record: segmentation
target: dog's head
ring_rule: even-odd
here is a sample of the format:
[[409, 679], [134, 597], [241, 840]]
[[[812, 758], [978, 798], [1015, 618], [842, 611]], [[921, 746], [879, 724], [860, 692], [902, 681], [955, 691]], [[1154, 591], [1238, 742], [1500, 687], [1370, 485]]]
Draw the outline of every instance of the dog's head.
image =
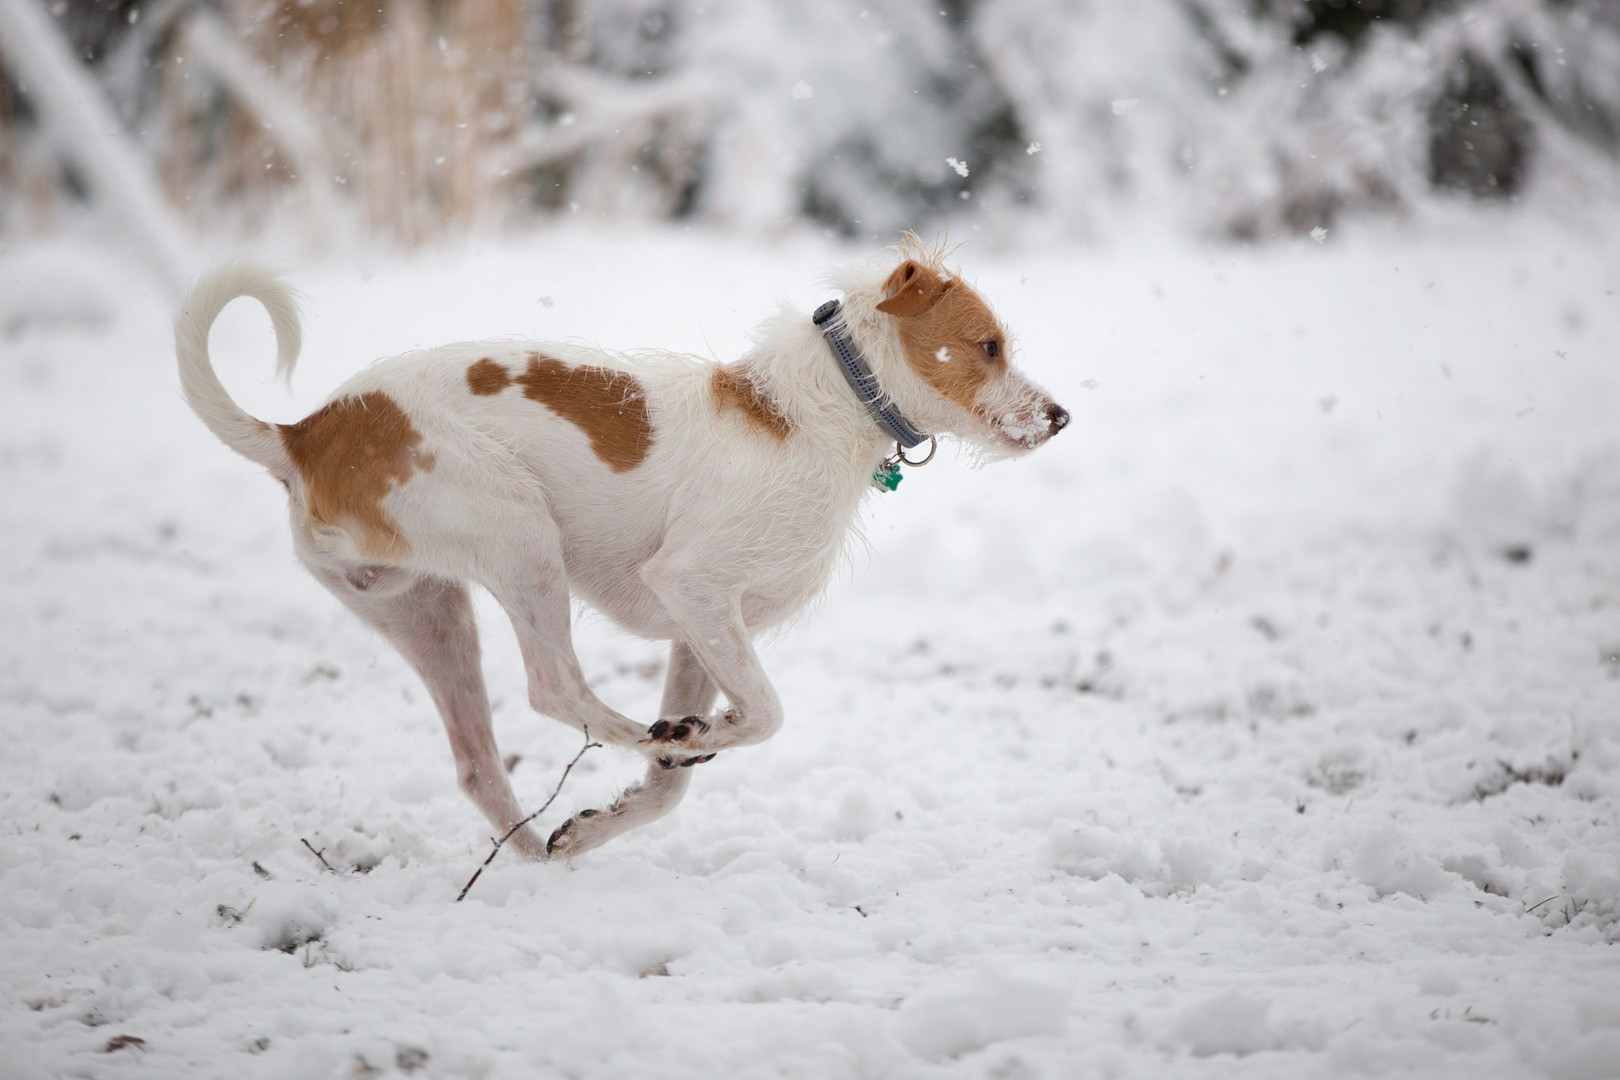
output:
[[886, 385], [913, 420], [929, 431], [956, 434], [993, 457], [1019, 455], [1040, 446], [1068, 424], [1070, 414], [1011, 364], [1007, 347], [1008, 335], [987, 304], [972, 287], [939, 265], [939, 260], [907, 244], [903, 259], [884, 280], [875, 310], [890, 322], [906, 370], [921, 385], [902, 388], [905, 378], [887, 377]]

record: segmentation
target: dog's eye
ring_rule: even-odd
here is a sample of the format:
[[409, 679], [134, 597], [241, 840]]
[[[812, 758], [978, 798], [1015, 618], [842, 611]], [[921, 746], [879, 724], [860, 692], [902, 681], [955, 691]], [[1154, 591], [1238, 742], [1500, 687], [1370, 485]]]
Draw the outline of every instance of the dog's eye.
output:
[[998, 357], [999, 353], [999, 346], [997, 342], [992, 340], [980, 343], [987, 356], [993, 359]]

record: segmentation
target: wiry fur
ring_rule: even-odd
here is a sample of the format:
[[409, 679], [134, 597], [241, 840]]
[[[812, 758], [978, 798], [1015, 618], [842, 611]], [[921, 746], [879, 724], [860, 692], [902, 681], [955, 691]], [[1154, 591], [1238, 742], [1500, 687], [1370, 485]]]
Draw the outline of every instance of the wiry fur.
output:
[[270, 317], [277, 342], [277, 372], [289, 379], [301, 347], [301, 329], [293, 292], [264, 269], [244, 263], [228, 263], [216, 269], [192, 290], [176, 320], [176, 347], [182, 391], [188, 403], [214, 434], [237, 452], [267, 468], [283, 480], [293, 469], [284, 447], [268, 425], [248, 415], [229, 397], [209, 361], [208, 332], [226, 304], [245, 295], [261, 301]]
[[[714, 366], [658, 352], [624, 356], [584, 347], [500, 341], [454, 345], [387, 360], [355, 376], [316, 414], [297, 425], [267, 426], [236, 407], [215, 376], [206, 350], [209, 326], [230, 299], [253, 295], [272, 313], [283, 371], [291, 369], [299, 330], [291, 294], [273, 274], [235, 263], [199, 282], [176, 321], [177, 352], [186, 399], [215, 434], [287, 484], [295, 549], [317, 580], [396, 645], [425, 681], [446, 724], [463, 789], [502, 831], [523, 817], [494, 747], [466, 581], [484, 585], [509, 613], [521, 646], [534, 708], [648, 759], [647, 777], [603, 812], [582, 811], [545, 842], [525, 827], [513, 841], [531, 856], [578, 853], [670, 810], [686, 790], [694, 763], [768, 737], [780, 726], [783, 709], [752, 648], [753, 636], [800, 611], [823, 588], [851, 533], [870, 476], [892, 449], [841, 375], [818, 328], [804, 313], [785, 308], [758, 329], [753, 347], [730, 367], [782, 422], [768, 430], [715, 398]], [[960, 327], [991, 327], [1004, 355], [1005, 335], [975, 292], [940, 266], [941, 255], [908, 238], [894, 256], [843, 272], [831, 281], [846, 294], [842, 319], [892, 402], [925, 431], [958, 435], [992, 455], [1028, 451], [1062, 428], [1068, 414]], [[672, 642], [660, 722], [650, 728], [609, 708], [589, 690], [573, 652], [569, 631], [570, 598], [585, 600], [631, 632]], [[541, 356], [554, 382], [557, 365], [627, 389], [621, 403], [652, 428], [650, 448], [630, 467], [594, 456], [583, 426], [625, 423], [611, 402], [559, 412], [520, 390], [521, 372]], [[915, 340], [947, 341], [961, 384], [943, 396]], [[902, 279], [918, 289], [904, 317], [884, 313]], [[343, 500], [373, 499], [346, 514]]]

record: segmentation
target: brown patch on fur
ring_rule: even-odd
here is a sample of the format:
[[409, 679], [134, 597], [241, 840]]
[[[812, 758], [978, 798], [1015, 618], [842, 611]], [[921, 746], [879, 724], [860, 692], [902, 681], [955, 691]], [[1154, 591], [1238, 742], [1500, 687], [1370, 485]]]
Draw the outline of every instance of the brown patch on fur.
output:
[[512, 377], [504, 366], [489, 358], [482, 358], [467, 368], [466, 378], [470, 390], [474, 395], [485, 396], [499, 394], [513, 383]]
[[[897, 330], [908, 366], [942, 396], [966, 410], [973, 410], [978, 393], [987, 383], [1006, 372], [1005, 334], [987, 305], [970, 287], [910, 258], [890, 274], [883, 287], [886, 298], [876, 308], [897, 318]], [[983, 348], [985, 342], [995, 342], [997, 355], [991, 358]], [[940, 360], [940, 349], [946, 350], [944, 360]]]
[[769, 397], [765, 396], [748, 376], [741, 364], [716, 366], [710, 378], [710, 389], [717, 409], [722, 412], [729, 408], [735, 408], [742, 413], [750, 428], [765, 432], [782, 441], [786, 440], [792, 429], [791, 421]]
[[523, 387], [523, 396], [546, 405], [554, 414], [578, 426], [588, 439], [593, 453], [616, 474], [634, 469], [645, 460], [653, 440], [645, 393], [639, 381], [627, 373], [593, 366], [570, 366], [557, 359], [532, 353], [525, 371], [513, 380]]
[[339, 528], [353, 536], [364, 558], [397, 562], [409, 557], [410, 547], [392, 517], [381, 507], [381, 500], [393, 490], [405, 484], [416, 471], [432, 471], [435, 457], [418, 449], [422, 440], [406, 413], [385, 393], [373, 391], [332, 401], [296, 424], [278, 426], [283, 443], [302, 479], [305, 508], [312, 523]]

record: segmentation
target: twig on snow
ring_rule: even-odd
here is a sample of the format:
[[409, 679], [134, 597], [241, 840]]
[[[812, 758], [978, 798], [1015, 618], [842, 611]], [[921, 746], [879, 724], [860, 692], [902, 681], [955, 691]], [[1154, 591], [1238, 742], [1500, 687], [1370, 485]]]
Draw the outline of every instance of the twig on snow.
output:
[[493, 848], [482, 864], [478, 867], [456, 898], [457, 903], [463, 900], [486, 867], [491, 863], [508, 839], [546, 811], [559, 795], [570, 772], [587, 751], [602, 744], [591, 741], [587, 725], [582, 727], [586, 741], [579, 751], [563, 770], [551, 795], [539, 809], [511, 826], [499, 839], [492, 839]]
[[315, 849], [306, 838], [301, 838], [301, 842], [320, 862], [324, 869], [330, 872], [337, 873], [336, 869], [330, 865], [323, 855], [323, 851]]

